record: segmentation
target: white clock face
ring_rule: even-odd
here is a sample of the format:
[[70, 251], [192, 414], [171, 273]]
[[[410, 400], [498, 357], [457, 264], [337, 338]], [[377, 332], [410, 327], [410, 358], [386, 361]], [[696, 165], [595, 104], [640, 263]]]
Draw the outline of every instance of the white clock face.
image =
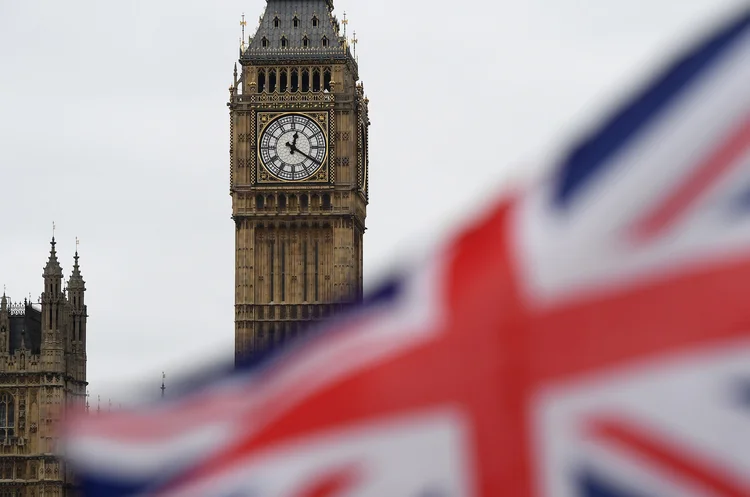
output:
[[320, 126], [312, 118], [299, 114], [289, 114], [277, 118], [270, 122], [263, 131], [260, 139], [259, 148], [260, 157], [264, 166], [271, 174], [280, 179], [290, 181], [304, 180], [314, 175], [321, 167], [327, 155], [327, 145], [324, 132]]

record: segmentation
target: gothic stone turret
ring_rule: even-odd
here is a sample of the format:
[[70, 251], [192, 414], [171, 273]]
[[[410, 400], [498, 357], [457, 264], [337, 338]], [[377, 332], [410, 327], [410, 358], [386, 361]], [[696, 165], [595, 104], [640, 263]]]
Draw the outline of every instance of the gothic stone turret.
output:
[[72, 495], [71, 483], [61, 460], [56, 457], [56, 430], [64, 415], [63, 407], [84, 406], [86, 391], [86, 307], [84, 302], [85, 286], [80, 270], [77, 251], [67, 290], [63, 288], [63, 272], [58, 260], [53, 237], [49, 258], [43, 272], [44, 290], [39, 304], [26, 300], [14, 304], [4, 293], [0, 301], [0, 486], [2, 495], [25, 496], [58, 496]]

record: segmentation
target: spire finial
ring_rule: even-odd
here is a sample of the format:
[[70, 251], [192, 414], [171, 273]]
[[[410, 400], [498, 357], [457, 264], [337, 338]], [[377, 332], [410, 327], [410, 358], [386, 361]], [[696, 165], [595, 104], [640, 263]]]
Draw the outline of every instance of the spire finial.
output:
[[55, 235], [55, 231], [56, 227], [54, 220], [52, 223], [52, 238], [54, 244]]
[[244, 53], [245, 47], [245, 26], [248, 24], [246, 23], [244, 11], [241, 16], [241, 22], [240, 20], [241, 30], [241, 49]]
[[166, 391], [165, 381], [166, 375], [165, 377], [165, 372], [163, 372], [162, 375], [161, 395], [162, 398], [166, 397], [165, 396], [165, 389]]
[[356, 61], [356, 46], [358, 42], [358, 40], [356, 36], [356, 31], [353, 32], [353, 37], [351, 42], [353, 47], [353, 55]]
[[348, 22], [347, 16], [345, 11], [343, 14], [342, 26], [343, 24], [343, 35], [345, 39], [346, 37], [346, 30], [349, 20]]

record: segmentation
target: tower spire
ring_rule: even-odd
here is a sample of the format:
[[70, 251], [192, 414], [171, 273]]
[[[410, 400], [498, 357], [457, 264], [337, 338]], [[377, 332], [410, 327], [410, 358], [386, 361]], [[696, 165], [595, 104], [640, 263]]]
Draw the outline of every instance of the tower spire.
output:
[[62, 276], [62, 269], [57, 258], [56, 249], [56, 243], [54, 235], [53, 236], [50, 243], [51, 245], [50, 254], [46, 265], [44, 269], [44, 276]]
[[77, 236], [75, 240], [76, 248], [74, 258], [74, 262], [73, 271], [71, 277], [69, 281], [69, 287], [74, 280], [77, 282], [82, 281], [82, 277], [80, 272], [79, 261], [79, 255], [78, 251], [79, 245], [79, 240]]
[[162, 374], [161, 397], [164, 398], [165, 396], [165, 392], [166, 388], [165, 383], [165, 379], [166, 377], [164, 371]]

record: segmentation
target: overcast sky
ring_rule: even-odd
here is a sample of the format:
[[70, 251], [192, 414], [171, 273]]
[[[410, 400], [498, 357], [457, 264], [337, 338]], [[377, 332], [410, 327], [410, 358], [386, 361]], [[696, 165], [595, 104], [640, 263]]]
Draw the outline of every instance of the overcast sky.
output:
[[[88, 287], [88, 376], [93, 397], [121, 399], [128, 384], [158, 392], [162, 370], [173, 376], [196, 364], [233, 354], [233, 226], [228, 188], [228, 112], [225, 105], [238, 48], [240, 14], [246, 13], [252, 33], [266, 0], [189, 1], [185, 0], [74, 1], [0, 0], [0, 280], [15, 301], [43, 292], [41, 272], [48, 255], [53, 220], [57, 225], [58, 250], [66, 276], [70, 274], [76, 236], [80, 237], [81, 268]], [[371, 136], [370, 198], [365, 239], [365, 279], [369, 287], [384, 270], [485, 205], [492, 194], [535, 175], [553, 154], [635, 88], [672, 53], [744, 2], [737, 0], [378, 0], [335, 0], [336, 14], [350, 18], [349, 33], [357, 30], [360, 73], [370, 100]]]

